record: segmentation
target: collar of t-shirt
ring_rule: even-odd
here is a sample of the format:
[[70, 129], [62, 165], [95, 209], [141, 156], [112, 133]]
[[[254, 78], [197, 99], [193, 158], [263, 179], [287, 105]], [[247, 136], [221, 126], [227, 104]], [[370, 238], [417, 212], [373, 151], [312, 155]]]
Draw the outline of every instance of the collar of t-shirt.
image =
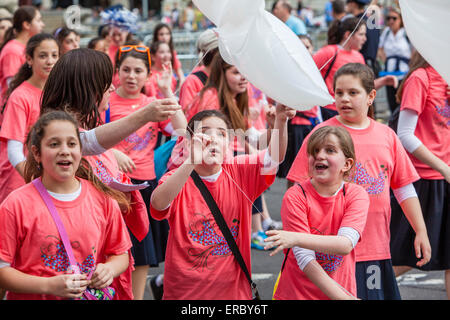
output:
[[344, 126], [354, 130], [364, 130], [370, 127], [370, 121], [368, 125], [362, 128], [350, 126], [343, 123], [337, 118], [335, 119], [337, 120]]
[[201, 176], [199, 175], [201, 179], [209, 182], [216, 182], [222, 172], [222, 168], [220, 168], [220, 170], [216, 173], [212, 175], [206, 176]]
[[81, 186], [82, 184], [80, 182], [79, 187], [75, 192], [67, 194], [55, 193], [48, 190], [47, 190], [50, 195], [54, 198], [60, 201], [66, 202], [73, 201], [78, 198], [78, 197], [81, 193]]

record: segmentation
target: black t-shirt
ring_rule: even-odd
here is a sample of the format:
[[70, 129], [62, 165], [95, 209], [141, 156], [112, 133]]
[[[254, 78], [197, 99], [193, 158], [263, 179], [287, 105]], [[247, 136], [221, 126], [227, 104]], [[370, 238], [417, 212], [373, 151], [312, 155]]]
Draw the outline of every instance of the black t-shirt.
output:
[[[366, 63], [368, 59], [372, 61], [372, 62], [376, 60], [378, 49], [380, 37], [380, 29], [367, 26], [367, 16], [365, 16], [363, 20], [366, 22], [367, 32], [367, 39], [365, 43], [360, 51], [361, 53], [364, 57], [366, 61]], [[364, 13], [359, 14], [355, 17], [360, 18], [362, 17]]]

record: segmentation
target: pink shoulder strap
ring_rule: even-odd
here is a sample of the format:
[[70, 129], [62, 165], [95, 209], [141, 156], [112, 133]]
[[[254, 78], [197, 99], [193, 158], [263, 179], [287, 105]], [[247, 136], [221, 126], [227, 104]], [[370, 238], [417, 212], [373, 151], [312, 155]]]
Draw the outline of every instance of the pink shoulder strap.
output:
[[74, 273], [81, 273], [75, 259], [69, 239], [66, 231], [62, 222], [55, 206], [54, 205], [50, 195], [44, 186], [39, 178], [32, 181], [34, 186], [39, 192], [51, 215], [55, 223], [68, 256], [70, 265]]

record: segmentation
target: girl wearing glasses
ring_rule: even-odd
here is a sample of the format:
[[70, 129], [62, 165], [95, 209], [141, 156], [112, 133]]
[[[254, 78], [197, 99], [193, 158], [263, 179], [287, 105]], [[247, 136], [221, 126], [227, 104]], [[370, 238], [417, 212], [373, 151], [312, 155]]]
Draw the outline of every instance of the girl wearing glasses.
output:
[[[387, 28], [385, 28], [380, 37], [378, 55], [385, 64], [385, 71], [398, 74], [397, 78], [401, 81], [409, 69], [408, 65], [411, 58], [412, 50], [412, 46], [404, 28], [400, 11], [393, 7], [391, 7], [386, 18]], [[395, 97], [397, 90], [391, 86], [386, 87], [389, 105], [392, 113], [398, 105]]]
[[[140, 191], [148, 210], [151, 194], [157, 183], [154, 167], [154, 149], [157, 142], [158, 132], [165, 129], [169, 131], [186, 128], [187, 122], [183, 113], [180, 109], [175, 115], [170, 118], [171, 123], [163, 122], [151, 122], [130, 135], [116, 146], [123, 156], [117, 157], [120, 169], [130, 177], [133, 183], [139, 183], [148, 182], [149, 187]], [[142, 46], [124, 46], [119, 49], [119, 57], [117, 65], [120, 82], [120, 86], [116, 91], [111, 93], [110, 102], [110, 120], [114, 121], [122, 118], [142, 108], [156, 98], [147, 96], [143, 92], [144, 87], [150, 76], [150, 55], [148, 47]], [[156, 266], [164, 260], [168, 231], [167, 221], [157, 221], [150, 218], [150, 226], [152, 230], [141, 242], [131, 235], [133, 246], [132, 251], [135, 262], [135, 270], [133, 274], [133, 290], [135, 299], [143, 299], [147, 274], [149, 266]], [[172, 72], [170, 61], [163, 65], [163, 71], [156, 74], [156, 82], [161, 93], [166, 97], [173, 97], [171, 86]]]

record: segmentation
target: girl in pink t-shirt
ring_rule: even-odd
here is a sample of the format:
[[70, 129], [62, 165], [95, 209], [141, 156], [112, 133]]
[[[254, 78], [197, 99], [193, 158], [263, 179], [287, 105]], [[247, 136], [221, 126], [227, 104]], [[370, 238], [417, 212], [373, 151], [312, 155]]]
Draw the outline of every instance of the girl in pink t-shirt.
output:
[[355, 162], [355, 151], [351, 136], [344, 128], [338, 127], [326, 126], [318, 129], [309, 138], [307, 147], [308, 153], [308, 169], [311, 179], [290, 188], [284, 196], [281, 209], [284, 231], [267, 231], [267, 241], [273, 241], [266, 249], [278, 246], [271, 255], [288, 248], [281, 272], [274, 291], [274, 299], [316, 300], [333, 299], [339, 300], [356, 299], [355, 256], [354, 248], [363, 234], [369, 205], [369, 198], [364, 188], [346, 181]]
[[0, 48], [0, 105], [3, 105], [11, 80], [25, 62], [25, 47], [29, 39], [34, 35], [42, 32], [44, 25], [40, 12], [33, 6], [22, 6], [14, 12], [13, 21], [13, 27], [6, 32], [4, 41]]
[[[108, 57], [104, 54], [94, 50], [82, 48], [72, 50], [63, 55], [55, 65], [54, 69], [47, 82], [42, 95], [42, 112], [55, 109], [68, 111], [76, 116], [80, 126], [84, 130], [91, 130], [98, 127], [101, 122], [101, 115], [107, 109], [109, 98], [115, 88], [111, 85], [113, 70], [112, 65]], [[101, 145], [90, 151], [86, 158], [93, 166], [94, 172], [102, 182], [122, 193], [128, 198], [132, 200], [131, 211], [123, 210], [124, 217], [130, 232], [130, 237], [139, 241], [146, 237], [150, 231], [147, 211], [140, 192], [134, 187], [120, 185], [116, 182], [124, 184], [130, 184], [128, 178], [120, 169], [113, 150], [104, 150]], [[131, 270], [135, 267], [130, 253], [130, 265], [129, 270], [121, 275], [118, 279], [126, 299], [132, 299], [134, 294], [132, 290], [132, 275]]]
[[[131, 177], [134, 184], [140, 184], [146, 182], [150, 185], [141, 191], [144, 201], [149, 209], [150, 196], [157, 183], [154, 166], [154, 151], [159, 131], [166, 128], [171, 133], [180, 129], [184, 132], [187, 122], [183, 112], [179, 110], [175, 115], [171, 117], [170, 122], [151, 122], [126, 138], [115, 147], [122, 156], [117, 157], [120, 169]], [[123, 52], [119, 48], [119, 57], [117, 65], [121, 86], [110, 96], [110, 120], [114, 121], [123, 118], [145, 106], [156, 98], [148, 97], [142, 93], [145, 84], [150, 76], [149, 47], [130, 47], [131, 50]], [[136, 299], [143, 299], [146, 280], [149, 266], [155, 266], [164, 261], [165, 245], [167, 241], [168, 227], [167, 221], [157, 221], [150, 218], [150, 225], [152, 232], [147, 234], [146, 238], [138, 241], [132, 238], [133, 244], [133, 256], [135, 260], [135, 269], [133, 277], [133, 283]], [[171, 86], [172, 73], [170, 61], [163, 65], [163, 71], [158, 75], [156, 80], [161, 93], [166, 97], [173, 97]]]
[[[41, 117], [31, 130], [29, 142], [29, 153], [25, 169], [27, 182], [39, 178], [49, 193], [68, 235], [81, 274], [71, 274], [66, 250], [62, 243], [60, 234], [48, 209], [34, 185], [30, 183], [11, 193], [0, 207], [0, 286], [8, 291], [6, 299], [17, 300], [31, 299], [36, 300], [63, 299], [79, 299], [87, 287], [98, 289], [110, 286], [117, 277], [127, 269], [129, 261], [128, 253], [131, 243], [117, 203], [103, 192], [117, 196], [117, 200], [127, 203], [125, 199], [112, 190], [105, 189], [98, 180], [94, 178], [87, 163], [82, 160], [80, 139], [77, 122], [67, 113], [59, 111], [49, 113]], [[87, 274], [93, 272], [92, 277], [88, 279]]]
[[155, 42], [162, 42], [166, 43], [169, 47], [171, 55], [171, 61], [173, 69], [178, 79], [178, 86], [181, 86], [185, 79], [184, 72], [183, 72], [181, 63], [178, 59], [176, 49], [175, 51], [173, 43], [172, 30], [168, 25], [163, 23], [158, 23], [160, 24], [156, 25], [153, 33], [153, 37], [151, 47], [152, 47]]
[[40, 99], [42, 90], [53, 67], [59, 57], [59, 48], [54, 38], [48, 34], [42, 33], [31, 37], [27, 44], [26, 51], [26, 61], [12, 80], [6, 105], [3, 111], [4, 121], [0, 133], [0, 203], [12, 191], [25, 184], [23, 177], [23, 170], [25, 162], [25, 157], [26, 147], [24, 147], [27, 135], [30, 129], [39, 117], [40, 111]]
[[156, 219], [168, 219], [170, 228], [164, 272], [164, 299], [188, 300], [222, 299], [227, 300], [248, 300], [252, 298], [252, 291], [245, 275], [230, 250], [205, 201], [190, 176], [194, 169], [204, 182], [218, 206], [237, 244], [247, 268], [251, 275], [251, 260], [250, 240], [252, 203], [274, 180], [276, 167], [283, 158], [286, 150], [287, 139], [286, 120], [295, 114], [294, 111], [278, 105], [274, 127], [281, 134], [272, 136], [268, 149], [257, 154], [225, 157], [229, 150], [229, 133], [232, 127], [227, 117], [218, 110], [205, 110], [195, 115], [188, 124], [188, 148], [190, 155], [182, 165], [164, 175], [153, 193], [151, 201], [151, 214]]
[[[390, 188], [392, 188], [395, 196], [404, 211], [407, 218], [416, 233], [414, 247], [418, 265], [424, 265], [429, 261], [431, 253], [430, 245], [419, 202], [412, 183], [419, 179], [418, 175], [396, 134], [388, 127], [372, 119], [373, 113], [373, 103], [376, 93], [374, 86], [374, 75], [371, 69], [365, 65], [359, 64], [348, 64], [336, 72], [334, 83], [336, 103], [339, 115], [320, 124], [313, 130], [326, 125], [345, 127], [352, 137], [355, 146], [356, 156], [355, 171], [352, 178], [353, 182], [363, 186], [369, 195], [370, 203], [366, 226], [362, 235], [362, 241], [355, 247], [356, 259], [356, 268], [357, 290], [358, 297], [362, 299], [400, 299], [399, 292], [392, 267], [390, 251], [390, 233], [389, 229], [391, 212], [390, 201]], [[293, 181], [300, 182], [308, 178], [306, 147], [304, 143], [292, 166], [287, 178]]]
[[[357, 63], [366, 64], [363, 55], [359, 52], [366, 41], [366, 33], [367, 29], [365, 23], [360, 23], [360, 18], [352, 17], [341, 20], [338, 19], [333, 22], [328, 31], [328, 45], [322, 48], [312, 56], [323, 77], [330, 94], [334, 97], [334, 91], [333, 84], [334, 74], [343, 66], [348, 63]], [[390, 85], [397, 87], [399, 81], [393, 76], [386, 76], [375, 79], [375, 90], [383, 86]], [[326, 120], [337, 114], [335, 105], [331, 104], [322, 108], [322, 118]]]
[[[171, 54], [172, 56], [169, 45], [164, 42], [157, 41], [151, 44], [150, 50], [152, 62], [151, 69], [151, 73], [149, 78], [145, 86], [145, 92], [147, 96], [152, 96], [161, 99], [165, 97], [164, 93], [160, 89], [158, 85], [158, 78], [162, 78], [162, 77], [166, 70], [165, 70], [169, 64], [172, 71]], [[171, 73], [170, 82], [170, 88], [172, 92], [175, 92], [177, 84], [177, 81]]]
[[[445, 278], [447, 294], [450, 300], [450, 232], [447, 227], [450, 221], [449, 209], [448, 204], [450, 200], [450, 116], [449, 97], [447, 91], [448, 84], [438, 73], [419, 53], [415, 52], [412, 57], [410, 71], [399, 90], [398, 99], [401, 103], [397, 133], [403, 145], [407, 151], [421, 179], [414, 184], [419, 197], [431, 243], [432, 253], [430, 263], [419, 268], [423, 270], [445, 270]], [[407, 271], [412, 267], [417, 267], [414, 253], [411, 249], [412, 247], [413, 231], [402, 218], [401, 209], [396, 203], [392, 203], [393, 210], [391, 226], [391, 247], [392, 259], [397, 275]]]

